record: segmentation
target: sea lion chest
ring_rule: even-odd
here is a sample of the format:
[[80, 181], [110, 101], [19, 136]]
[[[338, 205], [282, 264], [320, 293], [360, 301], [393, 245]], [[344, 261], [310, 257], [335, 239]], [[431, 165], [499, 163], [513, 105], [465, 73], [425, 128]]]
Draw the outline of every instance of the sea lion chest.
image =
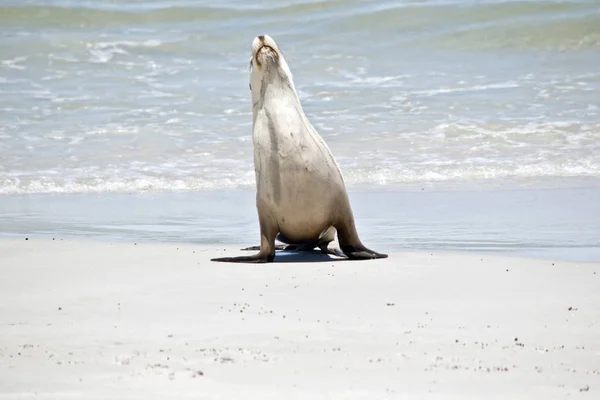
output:
[[257, 200], [274, 210], [280, 226], [284, 232], [287, 226], [297, 230], [302, 227], [309, 231], [320, 231], [331, 219], [333, 203], [339, 189], [344, 187], [338, 167], [325, 143], [318, 137], [301, 111], [283, 104], [278, 104], [271, 107], [263, 107], [256, 115], [253, 130], [254, 158], [257, 186]]

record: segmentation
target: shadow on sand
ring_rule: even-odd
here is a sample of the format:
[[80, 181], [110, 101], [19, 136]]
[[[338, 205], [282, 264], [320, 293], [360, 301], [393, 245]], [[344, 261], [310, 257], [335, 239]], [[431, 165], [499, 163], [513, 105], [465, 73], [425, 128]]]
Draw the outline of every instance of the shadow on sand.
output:
[[348, 259], [335, 256], [328, 255], [321, 252], [317, 250], [311, 251], [287, 251], [277, 251], [273, 263], [298, 263], [307, 262], [311, 263], [318, 262], [332, 262], [347, 261]]

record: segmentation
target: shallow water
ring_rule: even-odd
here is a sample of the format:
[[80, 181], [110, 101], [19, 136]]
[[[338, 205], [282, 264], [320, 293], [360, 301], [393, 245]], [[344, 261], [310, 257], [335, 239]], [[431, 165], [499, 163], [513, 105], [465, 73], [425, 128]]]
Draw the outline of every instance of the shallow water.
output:
[[[593, 188], [459, 190], [404, 189], [400, 190], [351, 190], [350, 196], [360, 237], [367, 246], [382, 252], [407, 250], [446, 251], [461, 251], [581, 261], [600, 261], [600, 186]], [[0, 236], [37, 238], [44, 237], [113, 240], [132, 242], [169, 242], [205, 245], [223, 244], [243, 247], [260, 244], [253, 190], [226, 190], [189, 193], [38, 195], [0, 196]]]
[[0, 7], [0, 194], [143, 192], [253, 188], [254, 180], [251, 143], [251, 112], [247, 70], [252, 37], [265, 32], [276, 38], [294, 73], [296, 85], [309, 118], [331, 147], [350, 185], [367, 184], [385, 187], [409, 184], [511, 180], [534, 184], [541, 179], [600, 178], [600, 2], [589, 0], [552, 1], [468, 0], [400, 1], [232, 1], [217, 3], [200, 0], [158, 1], [123, 1], [3, 1]]

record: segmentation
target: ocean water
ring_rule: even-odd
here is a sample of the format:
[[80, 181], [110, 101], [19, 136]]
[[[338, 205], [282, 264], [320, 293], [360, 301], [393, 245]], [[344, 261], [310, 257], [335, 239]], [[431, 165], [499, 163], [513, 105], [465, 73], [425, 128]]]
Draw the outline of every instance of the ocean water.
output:
[[[457, 190], [477, 188], [488, 191], [522, 188], [598, 188], [600, 179], [600, 2], [595, 0], [503, 0], [307, 1], [103, 0], [3, 0], [0, 4], [0, 223], [4, 234], [28, 232], [51, 233], [70, 212], [43, 214], [37, 225], [27, 225], [27, 215], [55, 201], [90, 205], [119, 198], [131, 194], [161, 209], [165, 204], [193, 198], [205, 212], [217, 192], [251, 197], [254, 184], [248, 63], [252, 38], [269, 33], [278, 43], [290, 65], [306, 114], [334, 152], [350, 190], [364, 194], [393, 192], [400, 197], [415, 190]], [[600, 227], [565, 230], [554, 224], [546, 244], [600, 247]], [[373, 232], [377, 244], [392, 246], [384, 236], [396, 244], [412, 227], [398, 219], [397, 230], [378, 236], [379, 216], [363, 229]], [[463, 248], [460, 236], [451, 243], [441, 238], [399, 246]], [[218, 221], [231, 221], [222, 243], [229, 243], [238, 226], [233, 213], [215, 209]], [[511, 250], [526, 243], [510, 237], [512, 227], [507, 224], [498, 238]], [[477, 236], [479, 225], [468, 225], [468, 208], [455, 222]], [[563, 205], [600, 214], [588, 195], [583, 205], [571, 202]], [[83, 216], [73, 235], [85, 235], [89, 228]], [[533, 223], [522, 232], [535, 232], [547, 225]], [[215, 235], [193, 236], [198, 242], [209, 243]], [[182, 221], [180, 241], [191, 232]], [[558, 206], [545, 207], [551, 221]], [[128, 224], [125, 216], [112, 226]], [[572, 226], [586, 219], [573, 218]], [[254, 207], [248, 208], [255, 224]]]

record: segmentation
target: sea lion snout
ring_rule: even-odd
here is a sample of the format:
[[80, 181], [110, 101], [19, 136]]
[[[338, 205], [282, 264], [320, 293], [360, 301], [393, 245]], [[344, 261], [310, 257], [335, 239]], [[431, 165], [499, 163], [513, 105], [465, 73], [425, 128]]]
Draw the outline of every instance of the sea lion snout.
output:
[[275, 41], [268, 35], [260, 35], [255, 39], [258, 39], [260, 42], [270, 46], [271, 45], [275, 45]]
[[276, 54], [278, 54], [278, 47], [274, 40], [270, 36], [266, 35], [262, 35], [255, 37], [252, 43], [252, 53], [255, 57], [261, 50], [261, 49], [266, 48], [272, 50]]

